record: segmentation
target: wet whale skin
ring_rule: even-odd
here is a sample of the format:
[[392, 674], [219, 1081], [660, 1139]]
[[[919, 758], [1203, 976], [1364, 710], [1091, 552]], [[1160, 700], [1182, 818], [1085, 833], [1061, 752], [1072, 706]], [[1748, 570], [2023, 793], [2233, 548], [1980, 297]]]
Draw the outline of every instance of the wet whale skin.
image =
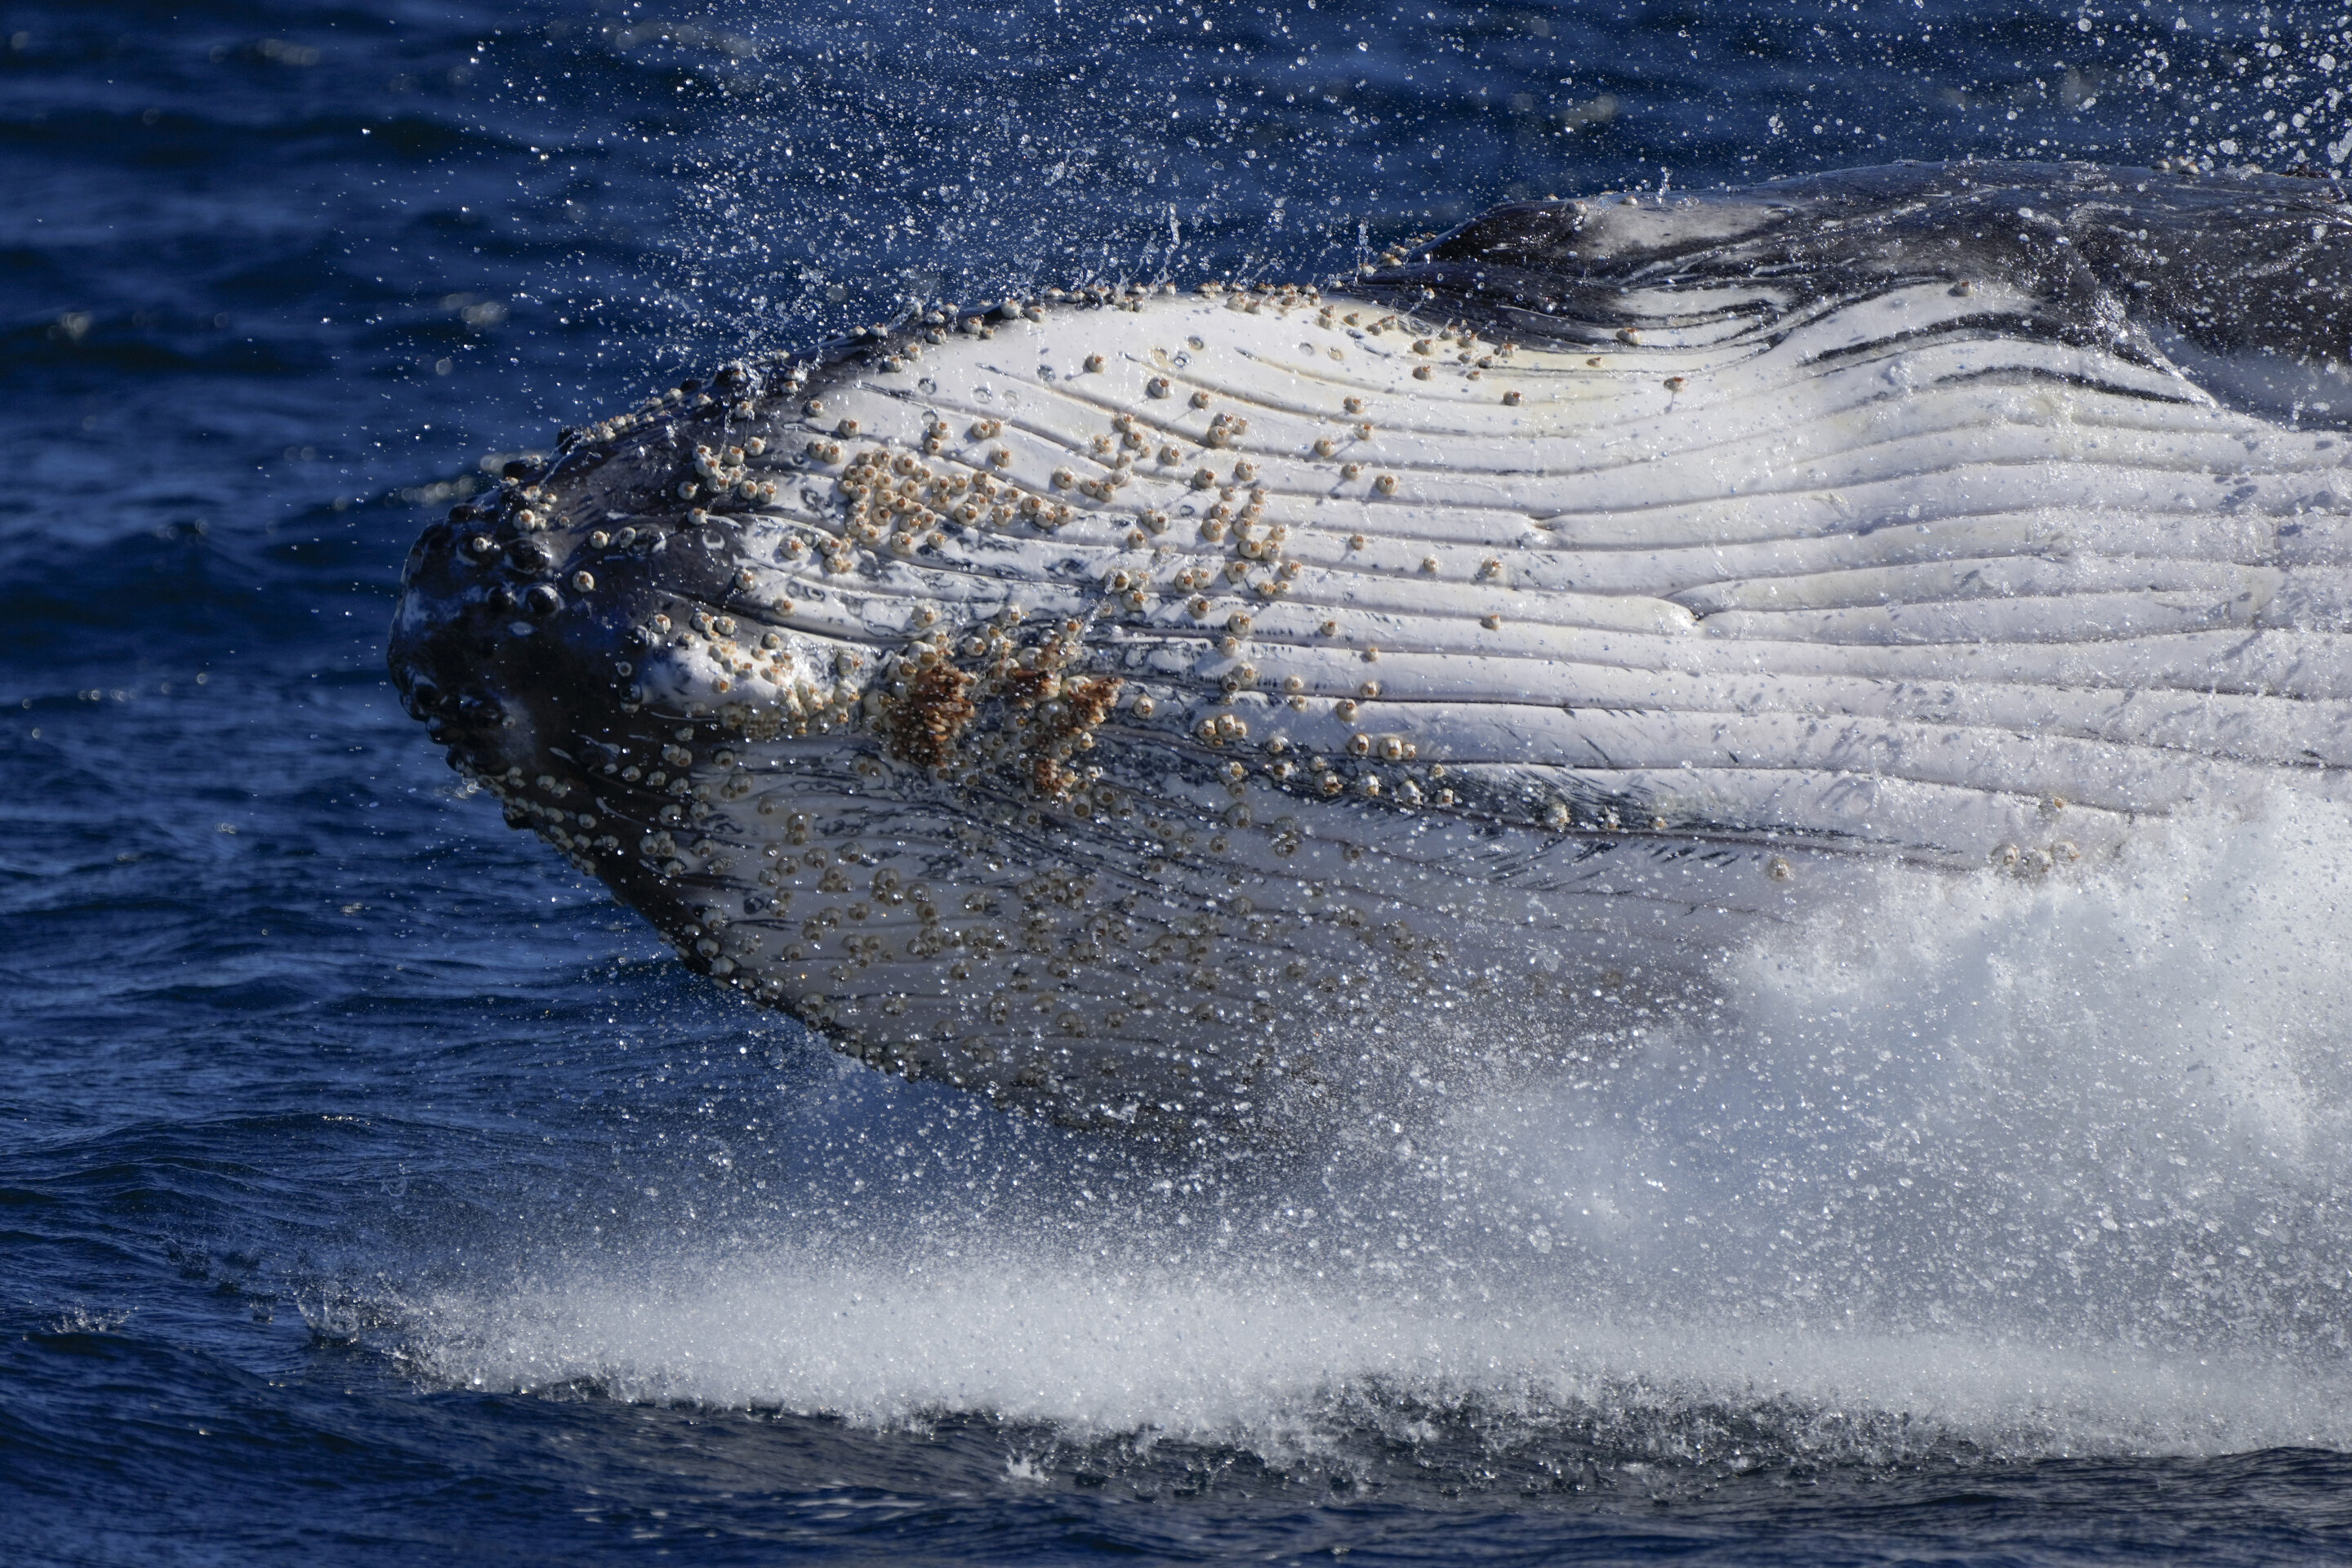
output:
[[658, 926], [688, 965], [803, 1019], [864, 1060], [1070, 1121], [1223, 1139], [1329, 1105], [1362, 1059], [1468, 1017], [1527, 1038], [1702, 1014], [1727, 949], [1829, 902], [1862, 898], [1888, 868], [2067, 875], [2184, 805], [2343, 790], [2352, 595], [2344, 203], [2331, 183], [2063, 165], [1958, 164], [1865, 170], [1695, 195], [1619, 195], [1502, 207], [1360, 277], [1317, 287], [1091, 289], [961, 312], [944, 308], [804, 353], [753, 358], [585, 427], [421, 538], [405, 569], [390, 661], [409, 708], [507, 810]]

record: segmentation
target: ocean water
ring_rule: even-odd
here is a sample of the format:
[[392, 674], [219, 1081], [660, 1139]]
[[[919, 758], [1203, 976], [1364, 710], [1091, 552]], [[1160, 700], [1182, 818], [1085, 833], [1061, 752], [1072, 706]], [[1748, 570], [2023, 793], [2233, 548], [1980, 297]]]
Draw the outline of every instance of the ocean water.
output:
[[1904, 157], [2066, 156], [2337, 169], [2352, 148], [2352, 13], [2300, 5], [1105, 4], [125, 4], [26, 2], [0, 22], [0, 1561], [30, 1563], [1043, 1560], [2319, 1563], [2352, 1556], [2352, 821], [2292, 796], [2212, 810], [2080, 881], [1891, 887], [1872, 916], [1747, 955], [1724, 1018], [1615, 1056], [1563, 1047], [1549, 1069], [1479, 1075], [1455, 1049], [1405, 1111], [1255, 1160], [1210, 1164], [1003, 1119], [954, 1092], [884, 1080], [676, 968], [646, 930], [467, 793], [392, 697], [382, 647], [400, 560], [421, 524], [555, 427], [751, 346], [1072, 279], [1319, 276], [1511, 195], [1735, 181]]

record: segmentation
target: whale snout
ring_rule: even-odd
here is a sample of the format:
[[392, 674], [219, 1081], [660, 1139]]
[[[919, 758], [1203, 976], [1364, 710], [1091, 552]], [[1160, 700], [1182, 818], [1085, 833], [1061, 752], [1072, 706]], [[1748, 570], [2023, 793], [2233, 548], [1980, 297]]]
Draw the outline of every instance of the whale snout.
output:
[[566, 541], [533, 533], [500, 539], [515, 531], [511, 519], [501, 528], [478, 509], [462, 504], [425, 531], [409, 555], [388, 652], [388, 666], [405, 709], [446, 749], [453, 768], [483, 779], [535, 778], [567, 768], [551, 751], [570, 716], [561, 711], [579, 688], [566, 680], [578, 658], [558, 624], [566, 605], [554, 577]]
[[721, 511], [679, 491], [716, 481], [684, 477], [713, 465], [689, 444], [646, 431], [641, 442], [572, 441], [547, 469], [509, 472], [494, 494], [454, 509], [423, 533], [406, 562], [387, 660], [405, 708], [445, 749], [451, 766], [501, 801], [509, 824], [539, 832], [583, 873], [602, 877], [672, 935], [686, 961], [724, 975], [737, 966], [705, 924], [715, 895], [732, 887], [741, 868], [720, 846], [743, 831], [731, 819], [748, 802], [751, 747], [774, 743], [793, 749], [772, 763], [803, 783], [836, 775], [848, 780], [873, 743], [862, 727], [864, 698], [883, 658], [866, 620], [775, 567], [809, 554], [780, 535], [774, 519]]

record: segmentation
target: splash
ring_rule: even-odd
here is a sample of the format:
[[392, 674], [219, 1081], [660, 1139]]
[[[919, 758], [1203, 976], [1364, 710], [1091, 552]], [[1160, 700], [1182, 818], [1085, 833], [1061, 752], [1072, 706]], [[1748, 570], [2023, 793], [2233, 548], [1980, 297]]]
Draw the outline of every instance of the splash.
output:
[[[2155, 829], [2115, 864], [2079, 877], [1890, 878], [1875, 901], [1744, 954], [1724, 1023], [1580, 1045], [1549, 1069], [1481, 1074], [1474, 1053], [1437, 1051], [1419, 1104], [1371, 1115], [1317, 1157], [1253, 1173], [1081, 1161], [1082, 1142], [988, 1142], [988, 1172], [935, 1159], [883, 1209], [826, 1226], [735, 1212], [404, 1293], [394, 1310], [412, 1364], [439, 1384], [512, 1390], [591, 1389], [625, 1399], [829, 1414], [885, 1426], [964, 1414], [1043, 1427], [1069, 1441], [1178, 1440], [1287, 1456], [1337, 1453], [1370, 1432], [1388, 1444], [1433, 1442], [1474, 1415], [1484, 1443], [1575, 1444], [1608, 1457], [1879, 1458], [1907, 1454], [2206, 1454], [2281, 1445], [2352, 1445], [2352, 1192], [2342, 1165], [2352, 1080], [2341, 1034], [2352, 829], [2338, 807], [2283, 796], [2253, 811], [2204, 811]], [[932, 1100], [905, 1093], [829, 1111], [843, 1146], [882, 1147], [940, 1117]], [[810, 1180], [858, 1184], [913, 1154], [818, 1165]]]

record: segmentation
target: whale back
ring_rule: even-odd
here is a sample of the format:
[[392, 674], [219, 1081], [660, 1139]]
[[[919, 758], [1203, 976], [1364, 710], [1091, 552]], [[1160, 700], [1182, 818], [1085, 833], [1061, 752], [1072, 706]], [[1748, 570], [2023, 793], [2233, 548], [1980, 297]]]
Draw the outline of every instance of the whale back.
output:
[[1408, 299], [1426, 291], [1489, 310], [1517, 331], [1580, 339], [1661, 311], [1687, 326], [1726, 310], [1759, 327], [1913, 285], [2001, 283], [2009, 300], [2031, 302], [2004, 330], [2101, 347], [2154, 364], [2184, 348], [2205, 368], [2214, 360], [2237, 365], [2230, 391], [2305, 423], [2341, 424], [2352, 414], [2341, 367], [2352, 344], [2352, 298], [2343, 289], [2344, 193], [2334, 180], [2260, 175], [2182, 175], [2086, 164], [1905, 164], [1801, 176], [1746, 189], [1664, 196], [1635, 194], [1499, 206], [1374, 277], [1384, 293]]
[[1093, 291], [916, 320], [814, 352], [746, 363], [570, 435], [554, 462], [426, 532], [407, 569], [391, 660], [411, 706], [508, 810], [655, 921], [689, 964], [809, 1022], [863, 1059], [1075, 1121], [1221, 1138], [1295, 1117], [1447, 1017], [1513, 1018], [1527, 1039], [1614, 1037], [1705, 1013], [1727, 950], [1812, 908], [1863, 896], [1887, 865], [2053, 874], [2110, 854], [2148, 816], [2279, 786], [2339, 795], [2352, 757], [2352, 509], [2332, 395], [2344, 219], [2331, 186], [2107, 171], [1962, 166], [1867, 173], [1684, 199], [1607, 198], [1501, 209], [1373, 274], [1328, 288]]

